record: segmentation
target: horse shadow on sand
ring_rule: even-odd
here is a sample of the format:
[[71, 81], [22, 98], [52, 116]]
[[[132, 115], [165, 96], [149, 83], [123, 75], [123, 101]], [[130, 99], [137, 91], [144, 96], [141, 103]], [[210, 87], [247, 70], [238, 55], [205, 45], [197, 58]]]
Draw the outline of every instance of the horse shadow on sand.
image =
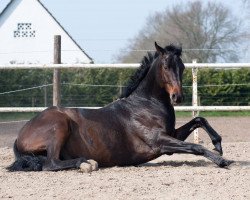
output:
[[[164, 161], [156, 163], [154, 163], [150, 162], [139, 165], [138, 167], [155, 167], [159, 166], [170, 167], [217, 167], [215, 164], [209, 161], [203, 160], [188, 161], [184, 160], [185, 161]], [[250, 161], [235, 161], [226, 169], [232, 169], [236, 167], [246, 168], [250, 168]]]
[[214, 164], [208, 161], [202, 160], [197, 160], [195, 161], [165, 161], [154, 163], [150, 162], [139, 165], [138, 167], [155, 167], [159, 166], [170, 167], [180, 167], [184, 166], [191, 167], [206, 167], [214, 165]]

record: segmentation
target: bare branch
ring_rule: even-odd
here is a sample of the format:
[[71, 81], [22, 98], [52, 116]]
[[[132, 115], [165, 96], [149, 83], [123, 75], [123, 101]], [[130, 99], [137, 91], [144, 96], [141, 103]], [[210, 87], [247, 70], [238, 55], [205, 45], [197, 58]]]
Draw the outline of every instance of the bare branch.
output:
[[[182, 44], [184, 50], [183, 59], [186, 62], [191, 62], [191, 60], [195, 58], [199, 60], [199, 62], [215, 62], [220, 59], [230, 62], [239, 60], [236, 51], [228, 49], [239, 46], [237, 45], [246, 38], [240, 36], [244, 35], [249, 35], [249, 33], [243, 33], [241, 30], [241, 25], [239, 20], [234, 16], [232, 16], [230, 10], [218, 3], [214, 2], [202, 3], [202, 1], [196, 1], [185, 5], [178, 5], [161, 13], [157, 13], [149, 17], [145, 26], [129, 44], [126, 49], [131, 51], [118, 56], [118, 60], [122, 62], [138, 62], [145, 54], [145, 52], [132, 52], [133, 49], [153, 49], [153, 45], [154, 41], [158, 41], [161, 45], [172, 43], [177, 43]], [[245, 1], [250, 2], [250, 0]]]

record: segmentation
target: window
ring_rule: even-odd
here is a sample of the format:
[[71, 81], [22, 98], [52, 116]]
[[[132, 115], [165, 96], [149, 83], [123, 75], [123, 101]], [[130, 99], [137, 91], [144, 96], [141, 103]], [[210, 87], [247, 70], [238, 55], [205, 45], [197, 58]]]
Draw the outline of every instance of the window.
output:
[[36, 35], [36, 31], [34, 30], [32, 30], [32, 24], [30, 23], [18, 23], [17, 26], [17, 30], [14, 31], [14, 37], [17, 38], [24, 37], [22, 38], [35, 37]]

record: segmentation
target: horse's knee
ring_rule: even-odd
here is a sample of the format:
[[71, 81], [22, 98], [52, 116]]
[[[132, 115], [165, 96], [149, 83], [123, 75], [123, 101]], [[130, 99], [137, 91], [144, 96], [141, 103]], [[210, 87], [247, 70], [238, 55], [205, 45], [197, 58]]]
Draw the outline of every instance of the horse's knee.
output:
[[201, 117], [196, 117], [195, 116], [194, 121], [201, 126], [206, 126], [204, 125], [208, 124], [208, 122], [205, 118]]

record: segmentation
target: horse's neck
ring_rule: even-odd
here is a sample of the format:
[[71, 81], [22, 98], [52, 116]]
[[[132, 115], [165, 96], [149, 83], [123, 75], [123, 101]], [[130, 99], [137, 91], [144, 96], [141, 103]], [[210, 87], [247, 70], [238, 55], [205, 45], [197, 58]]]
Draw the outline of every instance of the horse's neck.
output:
[[155, 66], [152, 70], [151, 68], [147, 75], [142, 81], [135, 91], [135, 95], [140, 97], [141, 98], [151, 99], [155, 99], [159, 101], [160, 102], [164, 102], [164, 104], [169, 103], [170, 105], [170, 101], [169, 94], [167, 94], [165, 90], [159, 86], [156, 79], [159, 78], [156, 74], [157, 74], [156, 68]]

